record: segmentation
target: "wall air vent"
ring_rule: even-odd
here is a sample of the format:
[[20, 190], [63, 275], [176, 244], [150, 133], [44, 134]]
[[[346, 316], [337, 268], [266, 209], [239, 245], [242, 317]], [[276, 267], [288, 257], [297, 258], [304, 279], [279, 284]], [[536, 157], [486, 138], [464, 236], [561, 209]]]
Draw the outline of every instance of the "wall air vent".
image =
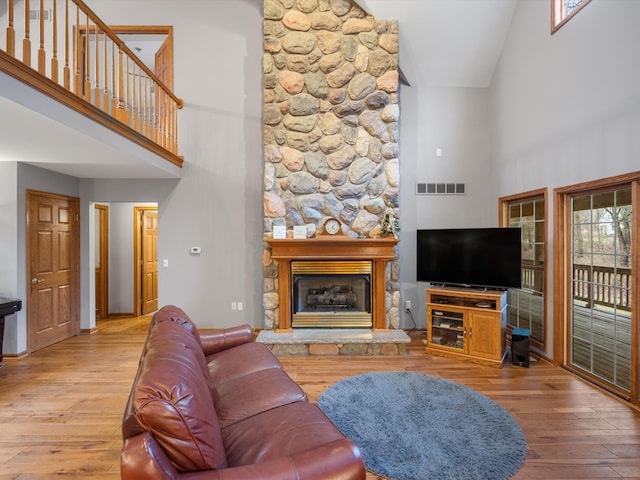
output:
[[418, 182], [416, 185], [416, 195], [466, 195], [466, 183], [424, 183]]
[[[29, 10], [30, 14], [30, 20], [33, 21], [39, 21], [41, 16], [41, 10], [37, 9], [31, 9]], [[43, 9], [42, 12], [42, 17], [45, 22], [50, 22], [52, 17], [52, 9]]]

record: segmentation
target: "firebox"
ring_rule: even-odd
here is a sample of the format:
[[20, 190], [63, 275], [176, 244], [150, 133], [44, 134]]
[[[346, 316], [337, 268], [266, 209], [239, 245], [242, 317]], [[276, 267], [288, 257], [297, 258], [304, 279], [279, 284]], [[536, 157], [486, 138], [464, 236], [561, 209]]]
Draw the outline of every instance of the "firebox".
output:
[[291, 287], [292, 327], [308, 327], [317, 328], [340, 327], [344, 328], [355, 327], [372, 328], [372, 261], [291, 261], [292, 282]]

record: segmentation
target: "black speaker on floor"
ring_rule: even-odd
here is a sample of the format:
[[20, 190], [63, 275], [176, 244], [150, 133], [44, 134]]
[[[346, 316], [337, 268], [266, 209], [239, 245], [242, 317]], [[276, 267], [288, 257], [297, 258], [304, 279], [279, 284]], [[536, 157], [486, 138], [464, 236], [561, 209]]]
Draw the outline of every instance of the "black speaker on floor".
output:
[[513, 365], [525, 367], [529, 367], [530, 349], [530, 335], [529, 330], [520, 328], [515, 328], [512, 333], [511, 338], [511, 353]]

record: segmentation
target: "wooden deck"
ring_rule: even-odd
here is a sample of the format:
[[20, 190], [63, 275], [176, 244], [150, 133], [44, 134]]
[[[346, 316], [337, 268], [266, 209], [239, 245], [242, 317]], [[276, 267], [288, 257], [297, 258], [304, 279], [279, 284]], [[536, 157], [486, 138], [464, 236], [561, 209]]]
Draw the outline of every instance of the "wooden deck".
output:
[[[98, 322], [99, 333], [76, 337], [44, 349], [22, 360], [6, 359], [0, 372], [0, 480], [26, 480], [59, 478], [101, 480], [119, 479], [119, 457], [121, 446], [120, 422], [148, 326], [148, 319], [117, 319]], [[507, 364], [500, 369], [424, 354], [424, 332], [413, 332], [408, 355], [398, 356], [335, 357], [281, 357], [282, 363], [289, 374], [298, 382], [313, 402], [329, 386], [342, 379], [362, 372], [379, 371], [411, 371], [446, 378], [466, 385], [498, 402], [516, 418], [524, 430], [528, 444], [528, 453], [523, 468], [512, 478], [520, 480], [640, 478], [640, 413], [627, 403], [563, 370], [541, 361], [532, 363], [530, 369]], [[377, 476], [370, 474], [367, 480], [375, 480]]]
[[573, 309], [573, 363], [622, 389], [630, 391], [631, 373], [631, 314], [627, 311], [618, 311], [616, 317], [612, 308], [606, 307], [586, 308], [582, 302], [574, 302]]

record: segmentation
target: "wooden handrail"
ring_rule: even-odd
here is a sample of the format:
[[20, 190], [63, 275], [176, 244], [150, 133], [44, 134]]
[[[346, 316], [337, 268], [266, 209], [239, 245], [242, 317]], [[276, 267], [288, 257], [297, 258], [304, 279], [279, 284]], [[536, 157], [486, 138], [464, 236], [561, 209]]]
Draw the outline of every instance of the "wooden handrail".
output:
[[[64, 12], [58, 16], [58, 0], [52, 0], [50, 11], [45, 9], [45, 0], [38, 1], [38, 21], [39, 31], [38, 44], [32, 46], [31, 33], [30, 1], [25, 0], [24, 19], [17, 18], [14, 9], [15, 0], [7, 0], [6, 42], [4, 53], [26, 66], [35, 70], [38, 74], [75, 95], [79, 102], [84, 102], [113, 118], [170, 153], [171, 161], [182, 166], [182, 158], [178, 157], [177, 112], [184, 104], [158, 76], [137, 57], [115, 33], [81, 0], [64, 0]], [[33, 84], [35, 80], [30, 73], [23, 79], [25, 70], [15, 67], [15, 62], [0, 62], [0, 68], [26, 83]], [[22, 52], [16, 51], [16, 36], [22, 34]], [[59, 45], [63, 45], [64, 65], [60, 64], [58, 56]], [[94, 111], [84, 106], [72, 107], [84, 113]], [[47, 15], [54, 21], [51, 29], [44, 23]], [[32, 66], [32, 53], [37, 53], [37, 64]], [[46, 85], [39, 89], [44, 92], [51, 90]], [[70, 10], [70, 3], [75, 6], [75, 16]]]

